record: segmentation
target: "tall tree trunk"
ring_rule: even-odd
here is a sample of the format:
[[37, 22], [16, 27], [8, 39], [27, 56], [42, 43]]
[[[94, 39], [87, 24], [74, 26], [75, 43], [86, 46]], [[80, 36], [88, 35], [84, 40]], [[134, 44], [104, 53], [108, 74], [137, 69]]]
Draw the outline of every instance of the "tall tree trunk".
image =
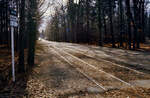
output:
[[87, 25], [86, 30], [86, 40], [88, 44], [89, 42], [89, 29], [90, 31], [89, 26], [90, 28], [89, 23], [89, 10], [90, 12], [89, 7], [90, 0], [86, 0], [86, 21]]
[[70, 33], [69, 31], [71, 38], [70, 36], [71, 40], [69, 41], [74, 42], [75, 42], [75, 37], [74, 39], [75, 34], [74, 29], [74, 24], [73, 13], [74, 15], [73, 10], [73, 3], [74, 1], [73, 0], [69, 0], [68, 10], [69, 14], [70, 28]]
[[[139, 47], [139, 44], [137, 40], [138, 40], [138, 35], [137, 37], [138, 33], [137, 31], [138, 17], [138, 9], [137, 4], [138, 4], [137, 0], [133, 0], [134, 12], [134, 34], [133, 47], [134, 51], [136, 47]], [[136, 44], [137, 44], [137, 45], [136, 46]]]
[[109, 12], [110, 24], [110, 29], [112, 40], [111, 38], [112, 46], [113, 47], [115, 47], [114, 32], [114, 31], [113, 28], [114, 30], [113, 26], [113, 22], [112, 18], [113, 20], [112, 13], [112, 2], [113, 1], [109, 0]]
[[129, 47], [127, 48], [131, 49], [131, 17], [130, 4], [130, 0], [126, 0], [127, 14], [126, 12], [127, 17], [128, 29], [128, 43]]
[[120, 33], [120, 47], [123, 47], [123, 9], [122, 0], [119, 0], [119, 15], [120, 13], [119, 17], [120, 23], [119, 21]]
[[99, 33], [99, 45], [102, 46], [102, 28], [101, 15], [101, 0], [98, 0], [98, 21]]
[[105, 11], [103, 9], [103, 16], [102, 14], [103, 18], [104, 30], [105, 38], [103, 39], [107, 42], [108, 41], [107, 36], [108, 38], [107, 29], [107, 28], [105, 16]]
[[79, 36], [80, 32], [79, 34], [80, 30], [80, 22], [81, 18], [80, 20], [80, 14], [81, 4], [81, 0], [79, 0], [79, 3], [76, 9], [77, 10], [77, 14], [76, 18], [77, 16], [76, 29], [77, 39], [77, 43], [79, 43], [79, 39], [80, 41]]
[[24, 64], [24, 40], [25, 26], [25, 0], [21, 0], [20, 13], [20, 27], [19, 40], [19, 62], [18, 71], [20, 72], [24, 72], [25, 71]]
[[145, 0], [142, 0], [142, 37], [141, 42], [145, 42]]
[[63, 13], [64, 13], [62, 17], [63, 21], [64, 28], [63, 29], [63, 33], [65, 33], [61, 36], [63, 36], [63, 41], [66, 42], [67, 34], [67, 29], [66, 18], [64, 5], [62, 5], [62, 9]]
[[29, 21], [28, 24], [28, 28], [29, 32], [28, 30], [29, 36], [29, 41], [28, 46], [29, 44], [28, 55], [28, 63], [31, 67], [32, 66], [36, 63], [34, 62], [35, 50], [35, 46], [36, 40], [37, 26], [36, 22], [37, 22], [36, 18], [37, 6], [37, 1], [36, 0], [32, 0], [28, 2], [31, 3], [28, 5], [30, 5], [29, 9], [28, 20]]
[[80, 10], [80, 41], [82, 42], [86, 42], [86, 39], [84, 29], [84, 25], [83, 27], [84, 21], [84, 8], [83, 10], [84, 6], [83, 7], [84, 0], [80, 0], [81, 7]]
[[137, 33], [138, 31], [137, 36], [137, 48], [140, 48], [140, 44], [143, 33], [142, 35], [143, 32], [142, 27], [142, 0], [138, 0], [139, 5], [138, 8], [138, 14], [137, 12], [138, 16], [137, 24], [138, 28]]
[[66, 31], [67, 28], [66, 23], [66, 19], [67, 18], [63, 17], [64, 27], [64, 40], [66, 43], [67, 39], [67, 29]]

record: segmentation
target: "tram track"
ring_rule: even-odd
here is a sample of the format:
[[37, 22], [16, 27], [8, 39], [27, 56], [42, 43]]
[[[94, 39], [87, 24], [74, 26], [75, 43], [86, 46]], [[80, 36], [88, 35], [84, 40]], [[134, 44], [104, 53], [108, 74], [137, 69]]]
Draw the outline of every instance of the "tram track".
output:
[[107, 91], [107, 87], [106, 89], [103, 85], [102, 87], [102, 84], [99, 83], [95, 80], [82, 71], [78, 68], [75, 68], [71, 62], [60, 54], [55, 50], [53, 49], [53, 50], [59, 57], [60, 55], [60, 59], [61, 58], [65, 61], [72, 67], [73, 67], [80, 73], [92, 82], [96, 84], [97, 86], [105, 91]]
[[[129, 82], [136, 80], [149, 80], [150, 78], [148, 74], [144, 73], [134, 69], [128, 68], [129, 67], [122, 66], [118, 64], [113, 63], [102, 59], [96, 58], [92, 56], [87, 55], [85, 52], [82, 52], [82, 53], [71, 48], [71, 49], [67, 47], [64, 47], [60, 45], [58, 46], [57, 44], [53, 44], [58, 47], [63, 47], [60, 49], [64, 51], [65, 49], [65, 52], [71, 56], [75, 56], [73, 58], [77, 59], [82, 62], [87, 64], [89, 66], [95, 69], [101, 69], [107, 73], [108, 73], [112, 74], [110, 76], [112, 75], [116, 77], [115, 78], [117, 77], [117, 80], [121, 81], [120, 80], [120, 79], [124, 81], [121, 82], [125, 81], [126, 83]], [[72, 50], [70, 51], [67, 50]]]
[[[75, 69], [89, 80], [99, 87], [99, 88], [103, 90], [103, 91], [100, 92], [107, 93], [105, 92], [120, 91], [124, 91], [126, 89], [133, 89], [134, 93], [133, 94], [129, 93], [133, 96], [138, 96], [139, 98], [142, 97], [139, 93], [138, 95], [137, 88], [132, 85], [131, 84], [124, 81], [120, 79], [119, 80], [118, 79], [115, 78], [114, 77], [116, 76], [110, 75], [109, 75], [105, 73], [103, 73], [107, 75], [105, 76], [110, 76], [110, 77], [108, 77], [106, 78], [110, 80], [106, 81], [103, 81], [103, 82], [98, 80], [94, 77], [88, 74], [91, 72], [84, 72], [83, 69], [79, 68], [78, 68]], [[73, 63], [60, 53], [60, 52], [58, 49], [57, 50], [55, 46], [51, 46], [55, 49], [53, 49], [58, 56], [60, 57], [70, 65], [70, 66], [75, 67], [75, 66], [78, 67], [77, 66], [73, 64]], [[118, 80], [118, 82], [120, 82], [122, 84], [122, 88], [120, 84], [120, 88], [118, 84], [118, 86], [113, 83], [115, 82], [111, 80], [110, 78], [111, 77], [115, 79], [116, 79], [115, 81], [117, 81]], [[102, 83], [104, 82], [109, 82], [111, 81], [112, 85], [107, 86], [109, 85], [107, 84]], [[65, 52], [62, 50], [61, 49], [61, 53], [62, 51]], [[127, 86], [123, 86], [123, 84], [125, 85]], [[99, 73], [98, 75], [100, 75]]]
[[[121, 68], [127, 69], [135, 72], [139, 74], [146, 74], [146, 73], [133, 69], [128, 67], [117, 64], [107, 60], [99, 58], [96, 59], [107, 63], [111, 63], [113, 65], [117, 66]], [[80, 52], [76, 50], [68, 48], [65, 48], [65, 49], [77, 52], [83, 54], [81, 55], [85, 55], [85, 56], [93, 58], [93, 57], [86, 54], [82, 52]]]
[[[143, 93], [139, 91], [139, 89], [141, 90], [143, 89], [147, 91], [147, 89], [143, 88], [144, 86], [134, 84], [136, 83], [136, 79], [135, 82], [133, 81], [130, 82], [123, 79], [117, 76], [111, 73], [114, 69], [109, 69], [110, 71], [100, 68], [102, 67], [95, 66], [95, 64], [90, 63], [89, 60], [94, 60], [95, 56], [93, 59], [92, 56], [88, 57], [87, 55], [83, 55], [84, 53], [83, 51], [83, 54], [76, 52], [78, 51], [73, 51], [72, 47], [70, 50], [65, 47], [68, 45], [62, 45], [58, 43], [48, 42], [50, 43], [47, 43], [49, 50], [53, 50], [51, 52], [59, 59], [70, 68], [75, 70], [82, 76], [83, 76], [82, 78], [87, 81], [87, 84], [84, 89], [81, 89], [84, 91], [88, 93], [89, 93], [88, 90], [92, 88], [91, 87], [97, 91], [98, 89], [99, 94], [103, 96], [107, 96], [110, 94], [112, 95], [114, 91], [116, 95], [117, 94], [121, 93], [121, 95], [125, 95], [124, 94], [128, 96], [128, 95], [136, 98], [137, 97], [141, 98], [143, 94]], [[128, 70], [130, 69], [125, 69], [121, 67], [118, 68], [122, 68], [124, 70]], [[139, 73], [136, 74], [143, 75], [145, 74]], [[125, 76], [128, 78], [129, 73]], [[79, 87], [83, 85], [80, 85], [80, 80], [79, 82]], [[129, 70], [132, 72], [137, 73], [131, 70]], [[118, 78], [118, 79], [114, 78], [114, 76]], [[147, 92], [145, 95], [145, 97], [147, 93], [147, 97], [148, 96]], [[142, 79], [138, 81], [143, 81]], [[106, 62], [110, 64], [112, 63]], [[114, 66], [116, 67], [118, 67], [119, 66]], [[97, 62], [97, 60], [94, 61]], [[118, 80], [119, 78], [121, 80]], [[77, 80], [76, 83], [78, 83]], [[79, 55], [74, 55], [77, 54]], [[124, 81], [119, 81], [122, 80]], [[115, 65], [111, 65], [113, 66]], [[98, 63], [99, 65], [99, 62]], [[128, 83], [130, 84], [127, 84]]]
[[82, 66], [84, 64], [89, 66], [87, 67], [89, 67], [101, 73], [103, 73], [108, 76], [111, 77], [116, 80], [130, 87], [134, 87], [134, 86], [127, 82], [115, 76], [100, 69], [91, 64], [88, 63], [79, 58], [72, 55], [63, 50], [56, 47], [57, 46], [52, 46], [53, 48], [64, 53], [69, 56], [77, 60], [77, 61], [82, 63]]
[[[117, 61], [114, 59], [109, 59], [106, 57], [102, 57], [99, 53], [103, 52], [102, 51], [107, 53], [111, 55], [111, 56], [116, 55], [119, 57], [121, 57], [123, 54], [122, 53], [118, 54], [112, 53], [114, 52], [109, 52], [107, 49], [105, 50], [100, 51], [88, 49], [92, 47], [86, 48], [88, 47], [83, 47], [84, 46], [79, 45], [82, 46], [79, 48], [72, 46], [63, 45], [67, 47], [66, 48], [72, 49], [78, 51], [80, 51], [80, 53], [86, 53], [90, 54], [91, 51], [93, 55], [94, 53], [95, 57], [96, 57], [106, 62], [108, 62], [120, 67], [128, 69], [137, 72], [135, 73], [144, 74], [150, 74], [149, 71], [150, 70], [143, 67], [141, 67], [145, 65], [138, 63], [134, 62], [133, 64], [133, 62], [127, 63], [127, 61], [122, 60], [124, 59], [119, 59], [119, 61]], [[138, 54], [134, 52], [135, 53], [129, 52], [131, 54]], [[80, 48], [82, 47], [83, 49], [81, 50]], [[147, 57], [146, 59], [148, 59]], [[134, 59], [133, 61], [135, 61]]]
[[122, 64], [124, 65], [120, 64], [117, 64], [116, 62], [109, 60], [107, 60], [103, 58], [100, 56], [98, 55], [100, 54], [96, 54], [96, 52], [89, 50], [90, 51], [94, 53], [94, 57], [93, 54], [92, 56], [89, 54], [87, 53], [90, 53], [84, 50], [82, 50], [78, 48], [71, 46], [64, 46], [65, 49], [67, 49], [75, 51], [80, 53], [84, 55], [92, 58], [95, 57], [96, 59], [107, 63], [111, 63], [113, 65], [126, 69], [133, 71], [139, 74], [141, 74], [145, 75], [150, 73], [147, 73], [147, 69], [146, 72], [146, 73], [142, 71], [138, 71], [144, 69], [142, 68], [137, 67], [139, 68], [134, 68], [131, 66], [132, 67], [127, 67], [130, 65]]

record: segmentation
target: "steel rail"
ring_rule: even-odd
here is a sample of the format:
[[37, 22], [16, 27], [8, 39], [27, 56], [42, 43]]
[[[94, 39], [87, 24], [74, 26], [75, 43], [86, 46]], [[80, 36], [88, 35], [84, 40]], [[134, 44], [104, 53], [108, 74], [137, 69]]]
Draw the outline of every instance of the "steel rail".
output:
[[[117, 66], [121, 68], [124, 68], [135, 72], [139, 74], [146, 74], [142, 72], [128, 67], [119, 65], [119, 64], [114, 63], [110, 61], [104, 59], [98, 58], [98, 59], [108, 63], [110, 63]], [[74, 48], [74, 50], [66, 47], [64, 48], [70, 50], [75, 51], [82, 54], [83, 55], [93, 58], [93, 57], [88, 55], [81, 52], [78, 52], [80, 51], [82, 50], [78, 49], [79, 51], [77, 51], [78, 50]], [[98, 56], [100, 55], [95, 54]]]
[[127, 82], [121, 79], [120, 79], [117, 77], [113, 75], [102, 70], [101, 70], [93, 65], [86, 62], [81, 59], [77, 58], [79, 57], [74, 56], [71, 54], [61, 49], [60, 49], [53, 45], [51, 45], [54, 49], [61, 50], [59, 51], [63, 52], [68, 55], [74, 58], [75, 59], [76, 59], [81, 62], [93, 68], [94, 69], [100, 71], [98, 72], [102, 72], [108, 75], [109, 76], [110, 76], [115, 79], [129, 86], [134, 87], [134, 86]]
[[[75, 69], [88, 79], [94, 83], [99, 87], [105, 91], [107, 91], [107, 89], [103, 86], [100, 84], [95, 80], [82, 71], [78, 68], [75, 68]], [[53, 49], [54, 52], [64, 60], [70, 65], [74, 67], [72, 63], [68, 60], [55, 50]]]

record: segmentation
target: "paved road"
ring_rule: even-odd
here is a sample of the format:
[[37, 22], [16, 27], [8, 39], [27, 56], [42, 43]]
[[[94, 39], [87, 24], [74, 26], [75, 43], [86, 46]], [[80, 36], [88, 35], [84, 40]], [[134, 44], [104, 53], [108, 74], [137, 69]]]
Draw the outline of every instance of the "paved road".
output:
[[17, 85], [12, 85], [12, 87], [6, 87], [2, 93], [0, 91], [0, 98], [31, 98], [150, 98], [150, 57], [150, 53], [124, 50], [120, 49], [116, 49], [103, 47], [99, 47], [87, 45], [83, 45], [67, 43], [54, 42], [43, 40], [39, 41], [37, 46], [35, 60], [37, 65], [32, 69], [32, 73], [29, 74], [28, 78], [22, 79], [15, 84]]
[[150, 97], [149, 92], [150, 94], [150, 87], [149, 83], [150, 81], [149, 66], [150, 62], [149, 53], [145, 53], [139, 52], [116, 49], [101, 47], [82, 45], [67, 43], [62, 43], [52, 42], [43, 40], [39, 42], [44, 48], [44, 51], [37, 53], [36, 57], [38, 62], [37, 74], [36, 75], [38, 80], [39, 80], [47, 87], [47, 91], [54, 97], [67, 98], [77, 98], [87, 98], [112, 97], [116, 98], [117, 97], [123, 97], [121, 98], [131, 97], [135, 98], [139, 97]]

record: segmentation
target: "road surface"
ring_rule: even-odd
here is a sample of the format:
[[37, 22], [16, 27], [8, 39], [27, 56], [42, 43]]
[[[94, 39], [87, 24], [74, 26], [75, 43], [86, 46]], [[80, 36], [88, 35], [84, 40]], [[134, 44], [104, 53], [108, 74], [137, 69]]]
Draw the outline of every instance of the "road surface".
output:
[[39, 42], [44, 48], [44, 51], [41, 53], [37, 53], [37, 60], [39, 64], [39, 69], [38, 67], [39, 72], [37, 72], [38, 79], [43, 82], [43, 83], [49, 90], [52, 96], [58, 98], [71, 98], [77, 97], [82, 98], [89, 98], [94, 97], [92, 98], [107, 97], [125, 97], [123, 98], [132, 97], [150, 97], [150, 60], [150, 53], [148, 53], [133, 51], [118, 49], [109, 48], [75, 44], [69, 43], [52, 42], [50, 41], [43, 40]]
[[102, 47], [86, 45], [83, 45], [68, 43], [52, 42], [50, 41], [42, 40], [38, 42], [38, 47], [36, 51], [36, 67], [33, 68], [33, 71], [26, 82], [23, 90], [20, 89], [16, 90], [10, 90], [16, 92], [21, 95], [15, 95], [18, 96], [22, 96], [32, 98], [150, 98], [150, 58], [150, 53], [146, 52], [141, 52], [133, 51], [118, 49]]

